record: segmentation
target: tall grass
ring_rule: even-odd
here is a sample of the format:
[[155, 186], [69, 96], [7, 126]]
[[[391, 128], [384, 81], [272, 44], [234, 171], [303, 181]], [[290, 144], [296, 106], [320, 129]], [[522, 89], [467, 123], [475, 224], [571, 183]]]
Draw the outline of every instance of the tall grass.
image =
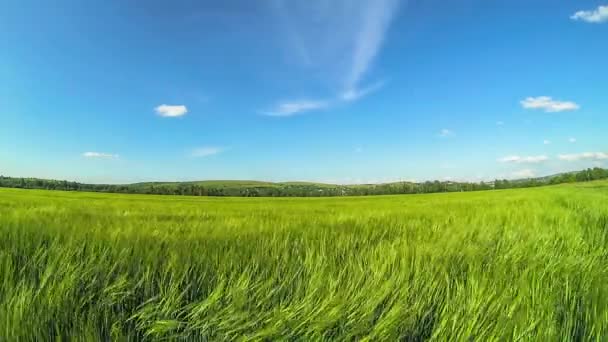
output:
[[369, 198], [290, 199], [200, 198], [51, 192], [28, 190], [0, 190], [0, 340], [156, 340], [160, 339], [215, 340], [439, 340], [603, 341], [608, 339], [608, 182], [579, 185], [472, 193], [375, 197]]

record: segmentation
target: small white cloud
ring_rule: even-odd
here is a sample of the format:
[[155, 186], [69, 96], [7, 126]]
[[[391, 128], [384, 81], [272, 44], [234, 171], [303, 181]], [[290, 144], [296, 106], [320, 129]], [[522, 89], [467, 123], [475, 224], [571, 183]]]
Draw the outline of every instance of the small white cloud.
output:
[[608, 159], [608, 153], [600, 152], [584, 152], [586, 153], [572, 154], [567, 154], [559, 155], [559, 159], [565, 161], [570, 161], [591, 160], [596, 160], [594, 161], [604, 160]]
[[498, 126], [503, 126], [504, 124], [504, 122], [502, 121], [497, 121], [496, 124]]
[[182, 105], [169, 105], [163, 104], [156, 107], [155, 110], [158, 115], [164, 117], [179, 117], [185, 115], [188, 111], [186, 106]]
[[532, 178], [536, 176], [536, 174], [533, 170], [529, 169], [524, 169], [512, 173], [512, 177], [517, 178]]
[[205, 157], [209, 156], [216, 155], [224, 151], [224, 149], [220, 147], [206, 146], [208, 147], [202, 147], [194, 149], [191, 154], [194, 157]]
[[299, 114], [304, 112], [316, 110], [326, 109], [329, 105], [328, 101], [308, 100], [301, 100], [297, 101], [288, 101], [279, 103], [274, 110], [262, 113], [269, 116], [283, 117], [287, 117]]
[[97, 159], [116, 159], [120, 156], [118, 154], [114, 154], [99, 152], [86, 152], [81, 155], [86, 158]]
[[548, 145], [552, 143], [551, 142], [550, 140], [546, 140], [546, 138], [543, 142], [544, 145]]
[[526, 156], [526, 157], [514, 155], [513, 156], [509, 156], [502, 158], [501, 158], [497, 161], [504, 163], [540, 163], [549, 160], [548, 156], [543, 155], [537, 156]]
[[554, 100], [550, 97], [546, 96], [542, 96], [538, 97], [529, 97], [524, 100], [520, 102], [524, 109], [538, 109], [543, 110], [550, 113], [557, 112], [578, 110], [580, 107], [579, 105], [573, 102], [569, 101], [562, 101]]
[[568, 142], [572, 143], [576, 143], [577, 141], [577, 139], [572, 137], [568, 139]]
[[571, 16], [571, 20], [579, 20], [584, 21], [590, 23], [600, 23], [608, 21], [608, 6], [600, 6], [594, 10], [584, 10], [576, 12], [575, 14]]
[[454, 132], [448, 129], [443, 128], [439, 133], [439, 137], [441, 137], [445, 138], [454, 136]]

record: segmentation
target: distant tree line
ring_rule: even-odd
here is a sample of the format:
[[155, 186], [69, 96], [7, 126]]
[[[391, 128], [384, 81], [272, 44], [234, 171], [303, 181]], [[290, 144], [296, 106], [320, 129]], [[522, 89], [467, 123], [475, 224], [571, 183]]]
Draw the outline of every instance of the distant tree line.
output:
[[400, 182], [381, 184], [349, 185], [334, 185], [307, 183], [271, 183], [259, 185], [220, 184], [222, 183], [209, 184], [192, 182], [176, 183], [143, 183], [122, 185], [102, 184], [90, 184], [74, 182], [33, 178], [20, 178], [0, 176], [0, 187], [31, 189], [120, 193], [171, 195], [209, 196], [256, 197], [323, 197], [346, 196], [362, 196], [396, 194], [410, 194], [476, 191], [498, 189], [523, 188], [565, 183], [582, 182], [604, 179], [608, 179], [608, 170], [600, 168], [594, 168], [581, 171], [561, 174], [547, 177], [516, 180], [496, 180], [492, 182], [473, 182], [429, 181], [420, 183], [406, 182]]

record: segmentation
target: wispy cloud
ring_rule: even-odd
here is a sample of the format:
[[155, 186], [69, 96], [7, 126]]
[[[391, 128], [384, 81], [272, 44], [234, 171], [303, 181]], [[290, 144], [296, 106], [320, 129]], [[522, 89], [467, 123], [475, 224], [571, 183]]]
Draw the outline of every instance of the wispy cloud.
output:
[[365, 2], [360, 30], [357, 34], [351, 68], [346, 80], [345, 87], [345, 92], [356, 92], [362, 79], [367, 73], [378, 53], [384, 41], [386, 32], [398, 9], [399, 1], [395, 0], [376, 0]]
[[497, 121], [496, 124], [498, 126], [503, 126], [504, 124], [504, 122], [502, 121]]
[[272, 109], [268, 111], [262, 111], [262, 114], [269, 116], [280, 117], [288, 117], [312, 111], [324, 110], [335, 107], [343, 103], [347, 103], [356, 101], [378, 90], [384, 86], [385, 81], [381, 81], [372, 84], [362, 89], [352, 89], [341, 94], [338, 98], [330, 100], [314, 100], [308, 99], [300, 100], [284, 101], [279, 103]]
[[287, 117], [303, 113], [309, 111], [324, 109], [328, 108], [329, 102], [325, 101], [313, 100], [298, 100], [296, 101], [287, 101], [278, 103], [275, 108], [269, 111], [262, 112], [262, 114], [269, 116], [282, 117]]
[[440, 137], [445, 138], [454, 136], [454, 132], [448, 129], [445, 128], [441, 130], [438, 135]]
[[608, 159], [608, 153], [600, 152], [584, 152], [586, 153], [572, 154], [565, 154], [559, 155], [559, 159], [565, 161], [570, 161], [591, 160], [595, 160], [595, 161]]
[[106, 153], [100, 152], [86, 152], [82, 154], [83, 157], [93, 159], [115, 159], [119, 158], [119, 155], [117, 154]]
[[515, 163], [519, 164], [524, 163], [540, 163], [549, 160], [549, 157], [545, 156], [546, 155], [532, 156], [525, 156], [511, 155], [513, 156], [509, 156], [498, 159], [499, 162], [504, 163]]
[[582, 10], [577, 12], [571, 16], [571, 20], [577, 20], [584, 21], [590, 23], [599, 23], [608, 22], [608, 5], [606, 6], [600, 6], [594, 10]]
[[532, 178], [536, 176], [536, 174], [534, 170], [528, 169], [524, 169], [512, 173], [512, 177], [515, 178]]
[[160, 105], [155, 108], [155, 112], [160, 116], [165, 117], [179, 117], [185, 115], [188, 111], [186, 106], [184, 105], [169, 105], [164, 104]]
[[379, 81], [361, 89], [353, 88], [347, 90], [341, 94], [340, 99], [346, 102], [351, 102], [355, 101], [372, 93], [380, 89], [385, 85], [385, 81]]
[[524, 100], [520, 102], [524, 109], [528, 109], [539, 110], [543, 110], [550, 113], [557, 112], [578, 110], [580, 106], [574, 102], [568, 101], [563, 101], [555, 100], [551, 97], [545, 96], [538, 97], [529, 97]]
[[572, 137], [568, 139], [568, 142], [572, 143], [576, 143], [577, 141], [577, 139], [573, 137]]
[[225, 149], [221, 147], [207, 146], [205, 147], [200, 147], [193, 150], [192, 151], [191, 156], [196, 157], [205, 157], [209, 156], [216, 155], [224, 151]]
[[551, 142], [550, 140], [546, 140], [546, 138], [543, 142], [544, 145], [548, 145], [552, 143]]
[[384, 81], [365, 83], [384, 42], [389, 27], [398, 11], [401, 0], [383, 0], [365, 1], [337, 0], [333, 1], [313, 0], [302, 2], [283, 0], [273, 0], [271, 2], [281, 24], [281, 31], [288, 41], [292, 54], [308, 68], [314, 67], [317, 72], [322, 71], [324, 75], [330, 75], [332, 85], [335, 89], [335, 93], [326, 97], [327, 100], [316, 100], [308, 101], [299, 106], [301, 101], [286, 101], [287, 106], [266, 113], [276, 116], [289, 116], [303, 112], [323, 109], [344, 103], [351, 103], [377, 91], [385, 85]]

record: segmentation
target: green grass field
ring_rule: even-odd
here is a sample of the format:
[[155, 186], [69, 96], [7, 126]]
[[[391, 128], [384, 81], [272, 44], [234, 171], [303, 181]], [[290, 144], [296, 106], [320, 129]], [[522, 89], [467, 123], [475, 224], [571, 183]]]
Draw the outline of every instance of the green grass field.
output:
[[337, 198], [216, 198], [126, 195], [0, 189], [0, 340], [158, 340], [349, 340], [389, 341], [456, 340], [604, 341], [608, 339], [608, 181], [528, 189], [446, 194]]

